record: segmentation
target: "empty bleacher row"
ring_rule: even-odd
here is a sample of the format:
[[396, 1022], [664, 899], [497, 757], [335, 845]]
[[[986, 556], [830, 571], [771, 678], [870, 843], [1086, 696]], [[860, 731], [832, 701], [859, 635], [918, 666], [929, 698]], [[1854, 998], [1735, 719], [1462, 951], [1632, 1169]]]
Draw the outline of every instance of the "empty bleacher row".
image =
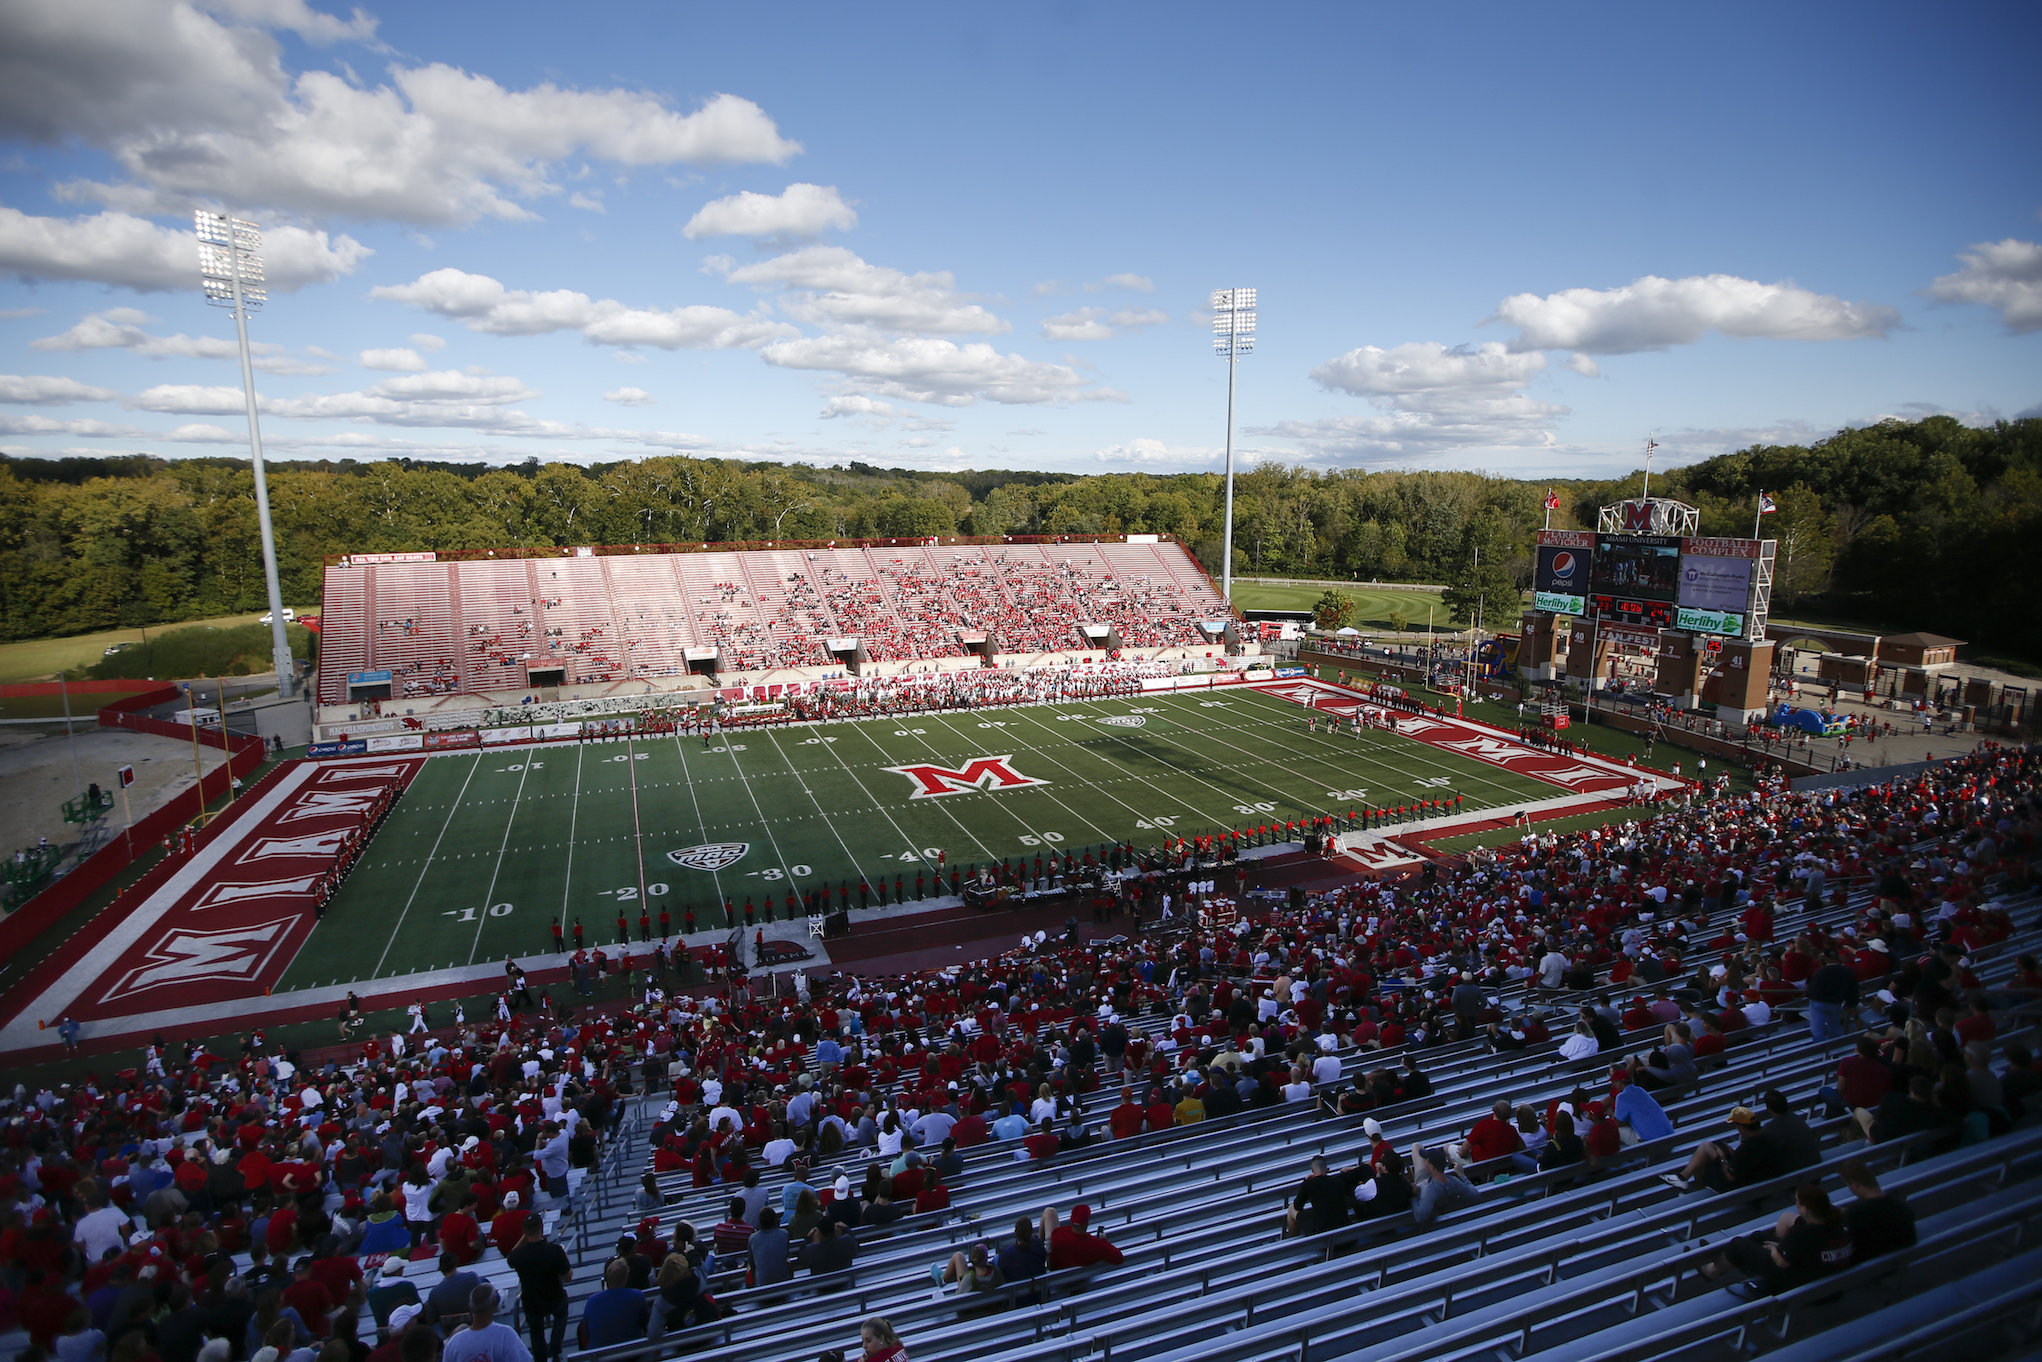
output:
[[[712, 1327], [664, 1337], [659, 1355], [790, 1359], [849, 1344], [863, 1315], [886, 1314], [918, 1358], [1285, 1358], [1566, 1355], [1674, 1356], [1689, 1343], [1703, 1356], [1726, 1356], [1761, 1323], [1797, 1338], [1840, 1319], [1827, 1297], [1876, 1282], [1882, 1304], [1899, 1294], [1896, 1278], [1925, 1291], [1990, 1259], [2042, 1213], [2042, 1138], [2034, 1131], [1928, 1158], [1916, 1142], [1866, 1147], [1849, 1120], [1817, 1120], [1825, 1157], [1818, 1169], [1725, 1196], [1676, 1192], [1661, 1180], [1702, 1139], [1721, 1137], [1723, 1113], [1773, 1087], [1806, 1112], [1846, 1046], [1814, 1041], [1796, 1017], [1750, 1029], [1695, 1089], [1664, 1101], [1678, 1128], [1674, 1137], [1628, 1149], [1614, 1167], [1501, 1178], [1482, 1188], [1479, 1205], [1446, 1213], [1418, 1237], [1407, 1214], [1304, 1239], [1278, 1239], [1282, 1205], [1315, 1153], [1345, 1165], [1364, 1118], [1319, 1119], [1293, 1104], [1067, 1153], [1046, 1164], [1016, 1163], [1010, 1143], [969, 1150], [949, 1209], [904, 1220], [861, 1243], [852, 1273], [745, 1291], [723, 1273], [718, 1298], [735, 1312]], [[1836, 1168], [1855, 1153], [1884, 1175], [1909, 1160], [1891, 1184], [1908, 1194], [1921, 1218], [1921, 1244], [1901, 1261], [1866, 1263], [1817, 1289], [1751, 1302], [1697, 1276], [1730, 1234], [1764, 1228], [1809, 1175], [1836, 1185]], [[1609, 1056], [1557, 1064], [1552, 1045], [1493, 1053], [1477, 1042], [1424, 1051], [1434, 1094], [1403, 1109], [1370, 1113], [1397, 1147], [1453, 1141], [1499, 1097], [1536, 1105], [1604, 1082]], [[977, 1239], [1000, 1241], [1016, 1219], [1081, 1200], [1093, 1207], [1092, 1227], [1124, 1250], [1126, 1263], [1108, 1270], [1068, 1271], [1005, 1288], [1008, 1308], [984, 1317], [973, 1301], [931, 1292], [930, 1267]], [[684, 1218], [702, 1230], [722, 1217], [729, 1188], [694, 1189], [669, 1174], [661, 1230]], [[2001, 980], [2034, 933], [2001, 945], [1981, 975]], [[1344, 1082], [1397, 1056], [1350, 1050], [1341, 1055]], [[621, 1213], [587, 1225], [590, 1242], [612, 1241], [638, 1219]], [[1084, 1102], [1095, 1124], [1114, 1099], [1112, 1079]], [[1840, 928], [1867, 899], [1825, 914]], [[642, 1345], [600, 1354], [614, 1359], [653, 1353]]]
[[713, 650], [714, 670], [737, 672], [839, 664], [828, 640], [855, 638], [871, 662], [965, 657], [980, 647], [1002, 654], [1082, 650], [1110, 637], [1125, 647], [1196, 647], [1214, 641], [1204, 625], [1230, 617], [1224, 600], [1180, 545], [1165, 543], [931, 544], [395, 562], [344, 559], [326, 569], [322, 632], [321, 703], [346, 703], [349, 673], [389, 671], [391, 699], [515, 689], [531, 684], [585, 685], [686, 675], [692, 650]]

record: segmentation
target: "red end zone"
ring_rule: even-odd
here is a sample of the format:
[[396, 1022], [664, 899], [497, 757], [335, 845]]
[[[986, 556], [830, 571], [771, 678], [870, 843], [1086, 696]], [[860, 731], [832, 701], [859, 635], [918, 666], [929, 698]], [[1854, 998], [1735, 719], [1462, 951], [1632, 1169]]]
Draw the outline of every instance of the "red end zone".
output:
[[1652, 773], [1591, 755], [1554, 753], [1524, 745], [1502, 731], [1472, 720], [1386, 708], [1334, 684], [1310, 678], [1257, 684], [1254, 688], [1348, 721], [1359, 712], [1365, 720], [1390, 721], [1401, 736], [1586, 795], [1622, 793], [1641, 779], [1651, 780]]
[[256, 808], [207, 841], [140, 904], [114, 919], [107, 913], [86, 930], [99, 936], [88, 944], [56, 978], [22, 986], [35, 991], [0, 1031], [0, 1052], [26, 1049], [50, 1042], [37, 1021], [52, 1025], [64, 1014], [92, 1023], [263, 996], [280, 979], [315, 926], [319, 890], [343, 854], [358, 843], [378, 796], [387, 786], [408, 784], [424, 761], [421, 757], [330, 764], [299, 762], [258, 795]]

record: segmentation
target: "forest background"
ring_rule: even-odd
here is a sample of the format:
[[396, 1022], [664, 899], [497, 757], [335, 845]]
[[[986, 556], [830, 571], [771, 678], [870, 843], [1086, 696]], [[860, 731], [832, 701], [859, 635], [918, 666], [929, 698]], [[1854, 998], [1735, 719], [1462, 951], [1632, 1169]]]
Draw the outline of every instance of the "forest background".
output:
[[[924, 472], [848, 463], [833, 468], [669, 457], [586, 466], [535, 461], [499, 467], [408, 462], [271, 462], [269, 480], [285, 601], [303, 611], [319, 608], [324, 558], [338, 553], [899, 536], [1159, 532], [1177, 536], [1217, 575], [1223, 481], [1217, 473], [1069, 475], [1006, 471]], [[1864, 624], [1884, 632], [1924, 630], [1967, 639], [1974, 655], [2042, 661], [2042, 419], [1973, 427], [1935, 417], [1845, 430], [1810, 446], [1757, 446], [1652, 475], [1652, 492], [1697, 505], [1703, 535], [1750, 536], [1761, 491], [1775, 499], [1761, 534], [1779, 541], [1774, 611]], [[265, 608], [251, 470], [245, 460], [116, 458], [0, 459], [0, 642], [156, 625]], [[1559, 495], [1554, 527], [1593, 528], [1597, 507], [1640, 492], [1642, 472], [1606, 481], [1534, 481], [1463, 472], [1322, 470], [1262, 463], [1236, 478], [1235, 574], [1309, 579], [1440, 583], [1459, 624], [1486, 598], [1491, 627], [1511, 628], [1493, 603], [1528, 587], [1548, 492]]]

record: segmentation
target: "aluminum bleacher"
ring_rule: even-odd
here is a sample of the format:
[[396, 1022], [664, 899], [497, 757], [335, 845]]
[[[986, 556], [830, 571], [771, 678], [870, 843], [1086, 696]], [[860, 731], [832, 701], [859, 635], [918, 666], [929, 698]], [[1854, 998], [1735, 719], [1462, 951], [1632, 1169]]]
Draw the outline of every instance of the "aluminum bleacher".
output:
[[348, 701], [347, 672], [389, 668], [394, 698], [523, 688], [534, 671], [573, 686], [686, 675], [688, 648], [717, 647], [721, 671], [836, 666], [828, 639], [857, 638], [875, 663], [965, 657], [967, 636], [986, 635], [996, 652], [1030, 655], [1100, 646], [1081, 626], [1102, 626], [1124, 648], [1211, 646], [1201, 623], [1231, 618], [1226, 603], [1182, 547], [1174, 543], [902, 543], [871, 546], [838, 545], [669, 553], [563, 551], [554, 555], [391, 562], [369, 556], [338, 561], [326, 569], [320, 701], [331, 706]]
[[[678, 1354], [716, 1359], [796, 1358], [849, 1343], [863, 1314], [884, 1313], [925, 1359], [1293, 1359], [1558, 1355], [1670, 1356], [1673, 1334], [1714, 1357], [1764, 1324], [1771, 1344], [1842, 1324], [1830, 1298], [1874, 1283], [1891, 1300], [1897, 1268], [1923, 1290], [1942, 1286], [1942, 1269], [1969, 1271], [2019, 1249], [2019, 1232], [2042, 1219], [2042, 1130], [1930, 1155], [1926, 1138], [1867, 1147], [1849, 1120], [1816, 1120], [1824, 1157], [1816, 1168], [1727, 1196], [1675, 1192], [1658, 1177], [1721, 1128], [1722, 1112], [1776, 1088], [1799, 1110], [1812, 1110], [1844, 1043], [1814, 1041], [1796, 1016], [1741, 1032], [1724, 1065], [1664, 1105], [1679, 1127], [1672, 1138], [1630, 1148], [1609, 1167], [1494, 1178], [1478, 1200], [1419, 1231], [1405, 1214], [1302, 1239], [1277, 1237], [1284, 1202], [1315, 1152], [1345, 1167], [1360, 1136], [1361, 1118], [1334, 1118], [1295, 1103], [1018, 1164], [1001, 1143], [969, 1150], [949, 1210], [905, 1219], [877, 1234], [861, 1232], [856, 1268], [838, 1277], [747, 1290], [724, 1270], [717, 1295], [733, 1312], [716, 1325], [594, 1355], [607, 1359]], [[1909, 1254], [1771, 1301], [1746, 1301], [1695, 1275], [1728, 1236], [1767, 1227], [1800, 1181], [1815, 1176], [1836, 1187], [1835, 1169], [1852, 1156], [1866, 1158], [1921, 1214], [1922, 1245]], [[1397, 1147], [1454, 1140], [1500, 1096], [1536, 1105], [1603, 1082], [1608, 1056], [1557, 1064], [1553, 1045], [1492, 1053], [1476, 1041], [1425, 1050], [1431, 1097], [1374, 1114]], [[1094, 1207], [1092, 1226], [1125, 1251], [1124, 1265], [1010, 1285], [1004, 1310], [961, 1316], [959, 1298], [931, 1292], [929, 1267], [977, 1239], [1001, 1239], [1014, 1220], [1080, 1200]], [[663, 1177], [662, 1227], [686, 1218], [703, 1230], [721, 1216], [728, 1188], [691, 1189], [680, 1174]], [[2033, 932], [1998, 947], [1980, 976], [1999, 979], [2039, 937]], [[1348, 1051], [1341, 1055], [1343, 1083], [1398, 1056]], [[1117, 1096], [1112, 1078], [1082, 1104], [1095, 1123]], [[635, 1214], [592, 1221], [590, 1242], [607, 1243]], [[1839, 927], [1865, 905], [1862, 897], [1819, 915]], [[854, 1173], [869, 1151], [845, 1157]], [[817, 1166], [818, 1186], [837, 1171]]]

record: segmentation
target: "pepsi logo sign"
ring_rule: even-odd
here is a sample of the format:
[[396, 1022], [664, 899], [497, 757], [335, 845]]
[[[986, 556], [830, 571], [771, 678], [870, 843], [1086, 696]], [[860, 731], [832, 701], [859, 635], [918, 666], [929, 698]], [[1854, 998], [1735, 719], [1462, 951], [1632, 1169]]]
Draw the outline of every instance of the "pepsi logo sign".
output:
[[1575, 571], [1578, 562], [1576, 554], [1571, 551], [1562, 550], [1553, 556], [1550, 572], [1553, 578], [1560, 581], [1570, 580]]

